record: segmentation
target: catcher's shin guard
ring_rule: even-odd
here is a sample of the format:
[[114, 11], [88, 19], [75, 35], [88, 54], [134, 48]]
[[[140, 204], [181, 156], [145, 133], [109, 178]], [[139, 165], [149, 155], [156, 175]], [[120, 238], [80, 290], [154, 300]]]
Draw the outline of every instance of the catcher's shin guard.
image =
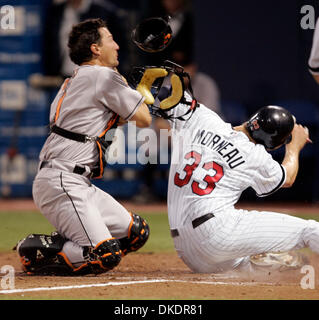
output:
[[25, 238], [19, 241], [15, 248], [21, 258], [22, 265], [25, 272], [29, 274], [40, 275], [69, 275], [70, 271], [69, 267], [62, 261], [59, 258], [57, 254], [61, 251], [66, 239], [56, 232], [54, 232], [50, 235], [38, 234], [30, 234]]
[[128, 236], [124, 238], [119, 239], [120, 245], [123, 255], [127, 255], [126, 254], [139, 249], [145, 244], [148, 239], [150, 231], [149, 227], [147, 223], [143, 218], [136, 214], [132, 213], [131, 212], [132, 220], [129, 229]]
[[64, 262], [68, 266], [70, 271], [72, 275], [77, 276], [91, 274], [98, 274], [106, 272], [113, 269], [115, 267], [120, 263], [122, 254], [118, 239], [112, 238], [103, 241], [97, 244], [94, 248], [90, 247], [83, 247], [83, 254], [85, 261], [83, 264], [78, 267], [74, 267], [63, 252], [58, 253], [60, 260]]

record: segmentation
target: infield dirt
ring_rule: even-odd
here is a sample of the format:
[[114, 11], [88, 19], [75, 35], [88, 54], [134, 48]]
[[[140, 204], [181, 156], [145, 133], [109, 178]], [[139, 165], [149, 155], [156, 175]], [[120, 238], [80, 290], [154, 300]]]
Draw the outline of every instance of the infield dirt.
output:
[[[178, 257], [176, 253], [132, 253], [123, 258], [120, 264], [116, 269], [98, 276], [72, 277], [42, 277], [25, 275], [22, 271], [18, 256], [15, 252], [0, 253], [0, 266], [9, 265], [15, 267], [15, 289], [23, 289], [38, 288], [36, 292], [2, 293], [0, 287], [0, 299], [101, 299], [124, 300], [214, 300], [218, 299], [243, 300], [250, 299], [265, 300], [319, 300], [319, 256], [308, 253], [309, 264], [314, 270], [315, 285], [314, 289], [303, 289], [301, 285], [302, 278], [308, 276], [299, 269], [282, 272], [266, 271], [251, 275], [235, 273], [215, 274], [199, 274], [191, 272], [188, 268]], [[27, 202], [6, 202], [0, 201], [0, 210], [19, 210], [19, 206], [25, 210], [36, 209], [31, 201]], [[140, 210], [152, 212], [165, 211], [165, 205], [160, 205], [138, 206]], [[280, 212], [289, 211], [289, 213], [300, 212], [300, 207], [282, 207], [278, 206], [266, 209]], [[318, 213], [318, 207], [309, 207], [304, 210], [307, 215]], [[128, 209], [134, 211], [135, 204], [124, 203]], [[87, 285], [83, 288], [73, 288], [82, 285]], [[249, 209], [249, 204], [241, 207]], [[94, 287], [95, 284], [101, 284], [101, 287]], [[162, 282], [151, 282], [156, 279]], [[143, 280], [144, 283], [135, 283]]]
[[[35, 292], [28, 292], [0, 294], [0, 298], [13, 299], [94, 299], [137, 300], [144, 299], [151, 300], [156, 299], [165, 300], [169, 299], [180, 300], [233, 299], [257, 299], [268, 300], [319, 299], [319, 257], [312, 256], [310, 265], [314, 267], [316, 276], [314, 289], [302, 289], [300, 282], [305, 275], [300, 269], [281, 272], [267, 271], [249, 275], [236, 273], [214, 274], [198, 274], [191, 272], [175, 254], [169, 254], [159, 253], [155, 254], [147, 253], [134, 253], [126, 256], [115, 270], [98, 276], [72, 277], [43, 277], [26, 275], [22, 272], [18, 257], [15, 253], [1, 253], [0, 258], [0, 266], [11, 265], [16, 269], [15, 284], [15, 289], [40, 288]], [[72, 286], [112, 283], [118, 284], [98, 287], [73, 288]], [[150, 281], [158, 279], [164, 282], [152, 283], [132, 283], [136, 281]], [[71, 286], [62, 290], [52, 289], [63, 286]], [[120, 286], [119, 282], [126, 282]], [[42, 291], [41, 288], [48, 288]]]

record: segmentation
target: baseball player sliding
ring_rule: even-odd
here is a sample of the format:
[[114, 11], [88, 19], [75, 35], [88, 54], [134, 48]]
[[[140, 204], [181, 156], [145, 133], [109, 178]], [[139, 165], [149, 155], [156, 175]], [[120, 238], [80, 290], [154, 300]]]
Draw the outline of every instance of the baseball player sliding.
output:
[[104, 138], [116, 126], [129, 120], [134, 120], [139, 127], [150, 126], [151, 117], [143, 96], [137, 91], [130, 88], [123, 77], [117, 72], [119, 47], [103, 21], [99, 19], [91, 19], [75, 25], [70, 34], [68, 44], [72, 61], [78, 65], [72, 77], [65, 80], [51, 106], [50, 117], [51, 132], [41, 150], [39, 169], [33, 184], [33, 197], [36, 205], [57, 231], [51, 235], [31, 234], [17, 244], [16, 248], [21, 258], [24, 270], [29, 273], [41, 275], [80, 275], [105, 272], [117, 266], [124, 255], [143, 246], [149, 237], [149, 227], [144, 219], [138, 215], [129, 212], [112, 197], [92, 184], [89, 179], [102, 177], [105, 164], [105, 152], [110, 140]]
[[[168, 73], [152, 107], [154, 113], [169, 120], [172, 134], [172, 155], [168, 188], [168, 215], [171, 232], [177, 253], [189, 268], [196, 272], [211, 273], [233, 270], [253, 270], [259, 261], [256, 255], [262, 260], [263, 254], [272, 252], [272, 263], [277, 263], [282, 266], [289, 266], [293, 261], [286, 261], [282, 252], [308, 247], [319, 254], [319, 223], [312, 220], [306, 220], [275, 212], [263, 212], [235, 209], [235, 205], [245, 189], [252, 187], [260, 198], [269, 195], [281, 188], [292, 187], [298, 172], [299, 154], [307, 142], [310, 142], [308, 129], [297, 123], [288, 110], [278, 106], [267, 106], [261, 109], [246, 122], [236, 128], [225, 122], [213, 111], [200, 104], [187, 92], [182, 91], [182, 87], [174, 82], [182, 82], [184, 74], [181, 69], [163, 66]], [[286, 150], [284, 158], [281, 164], [275, 161], [267, 151], [279, 148], [284, 145]], [[167, 105], [168, 100], [173, 103]]]
[[[181, 67], [167, 60], [162, 67], [136, 67], [132, 75], [132, 81], [137, 84], [137, 90], [141, 92], [152, 91], [152, 95], [145, 100], [150, 106], [152, 113], [169, 121], [172, 135], [172, 153], [168, 187], [168, 215], [171, 232], [177, 252], [186, 265], [195, 272], [222, 272], [232, 270], [254, 271], [256, 266], [298, 267], [304, 262], [292, 250], [308, 247], [319, 254], [319, 223], [312, 220], [306, 220], [275, 212], [266, 212], [250, 211], [234, 208], [244, 190], [250, 187], [261, 197], [269, 195], [281, 188], [292, 187], [297, 176], [299, 165], [299, 154], [306, 144], [310, 142], [308, 129], [297, 123], [289, 111], [279, 106], [267, 106], [257, 111], [249, 120], [237, 127], [225, 122], [213, 111], [198, 103], [193, 94], [190, 80], [188, 90], [185, 90], [184, 78], [189, 76]], [[169, 33], [168, 22], [160, 18], [151, 18], [140, 23], [132, 34], [133, 41], [143, 50], [153, 52], [163, 50], [167, 33]], [[282, 164], [276, 162], [268, 151], [285, 146], [286, 151]], [[164, 72], [161, 83], [149, 76]]]

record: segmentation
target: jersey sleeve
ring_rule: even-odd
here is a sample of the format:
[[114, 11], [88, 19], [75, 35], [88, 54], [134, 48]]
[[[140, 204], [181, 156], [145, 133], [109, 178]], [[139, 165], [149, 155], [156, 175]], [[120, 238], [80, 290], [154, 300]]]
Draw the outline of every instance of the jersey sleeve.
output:
[[318, 17], [316, 24], [316, 26], [313, 37], [313, 41], [310, 56], [308, 62], [308, 66], [310, 73], [317, 75], [319, 75], [319, 19]]
[[257, 144], [255, 149], [254, 154], [250, 160], [252, 165], [251, 173], [253, 176], [251, 180], [251, 186], [255, 191], [258, 197], [264, 197], [269, 195], [275, 192], [285, 183], [286, 179], [286, 172], [284, 167], [272, 158], [271, 154], [266, 151], [263, 146]]
[[129, 120], [135, 113], [140, 105], [141, 105], [145, 98], [137, 91], [129, 87], [123, 80], [119, 73], [109, 68], [102, 68], [99, 72], [96, 82], [96, 96], [98, 101], [113, 111], [118, 114], [125, 120]]

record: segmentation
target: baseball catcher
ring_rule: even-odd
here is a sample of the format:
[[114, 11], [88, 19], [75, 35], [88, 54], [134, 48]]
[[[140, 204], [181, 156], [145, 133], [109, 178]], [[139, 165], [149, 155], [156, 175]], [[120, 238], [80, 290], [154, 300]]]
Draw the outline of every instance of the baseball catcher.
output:
[[[41, 151], [38, 171], [33, 184], [33, 199], [39, 209], [57, 231], [50, 235], [40, 234], [30, 234], [17, 243], [16, 249], [20, 257], [25, 272], [37, 275], [75, 275], [98, 274], [114, 269], [126, 254], [139, 249], [145, 244], [149, 236], [149, 225], [139, 214], [130, 212], [111, 196], [91, 183], [91, 179], [103, 178], [103, 171], [106, 164], [105, 154], [112, 141], [115, 128], [121, 123], [133, 120], [138, 127], [148, 127], [151, 122], [151, 116], [144, 100], [149, 98], [144, 90], [136, 90], [129, 87], [126, 81], [118, 71], [118, 46], [104, 21], [100, 19], [90, 19], [73, 26], [69, 38], [68, 44], [72, 61], [78, 65], [71, 77], [65, 80], [51, 106], [50, 113], [50, 133]], [[155, 80], [158, 75], [152, 74], [151, 81]]]

